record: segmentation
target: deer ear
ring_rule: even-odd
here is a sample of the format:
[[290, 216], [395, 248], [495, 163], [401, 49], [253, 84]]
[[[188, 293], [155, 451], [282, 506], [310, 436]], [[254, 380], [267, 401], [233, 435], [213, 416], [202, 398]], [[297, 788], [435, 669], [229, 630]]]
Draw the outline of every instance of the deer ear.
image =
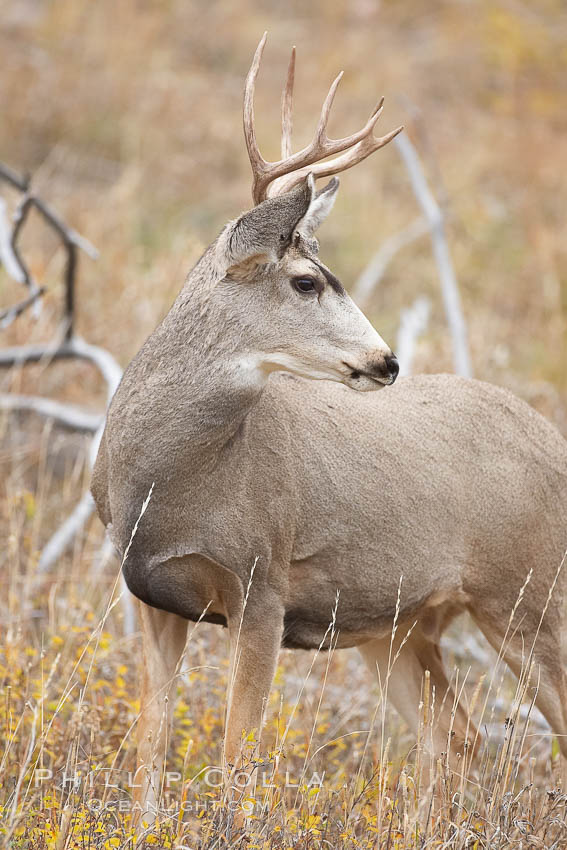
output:
[[232, 280], [240, 282], [252, 281], [254, 278], [259, 267], [274, 261], [270, 255], [265, 254], [255, 254], [229, 266], [226, 270], [226, 275]]
[[227, 225], [219, 240], [218, 249], [222, 253], [221, 261], [225, 269], [230, 269], [231, 276], [238, 277], [238, 267], [245, 266], [245, 275], [249, 276], [251, 266], [256, 266], [270, 262], [276, 262], [283, 256], [300, 221], [308, 210], [313, 199], [312, 185], [306, 181], [297, 187], [283, 195], [268, 199]]
[[315, 194], [315, 184], [313, 174], [309, 174], [308, 181], [311, 191], [311, 201], [306, 212], [295, 229], [304, 237], [310, 238], [329, 214], [334, 204], [339, 185], [339, 180], [334, 176], [327, 185]]

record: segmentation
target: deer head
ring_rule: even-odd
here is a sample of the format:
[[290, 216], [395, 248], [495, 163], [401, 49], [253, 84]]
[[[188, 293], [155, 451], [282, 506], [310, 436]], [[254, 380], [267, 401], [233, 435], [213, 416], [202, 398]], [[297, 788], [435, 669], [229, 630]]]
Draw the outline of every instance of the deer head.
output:
[[244, 101], [244, 132], [253, 175], [252, 195], [256, 206], [228, 224], [215, 244], [215, 263], [218, 283], [216, 293], [239, 322], [238, 336], [245, 344], [243, 363], [265, 375], [280, 368], [309, 378], [335, 380], [359, 390], [373, 390], [393, 382], [398, 374], [397, 360], [390, 349], [354, 303], [340, 282], [318, 258], [318, 244], [314, 234], [333, 206], [339, 183], [335, 176], [320, 192], [315, 189], [315, 177], [335, 175], [357, 163], [389, 142], [402, 128], [398, 128], [381, 138], [374, 138], [373, 129], [382, 111], [382, 98], [362, 130], [340, 140], [330, 139], [327, 134], [329, 114], [342, 73], [335, 79], [324, 102], [314, 139], [308, 146], [293, 155], [291, 151], [291, 110], [296, 51], [292, 54], [282, 100], [282, 159], [269, 163], [261, 156], [256, 142], [253, 106], [255, 83], [266, 38], [265, 34], [258, 46], [246, 81]]

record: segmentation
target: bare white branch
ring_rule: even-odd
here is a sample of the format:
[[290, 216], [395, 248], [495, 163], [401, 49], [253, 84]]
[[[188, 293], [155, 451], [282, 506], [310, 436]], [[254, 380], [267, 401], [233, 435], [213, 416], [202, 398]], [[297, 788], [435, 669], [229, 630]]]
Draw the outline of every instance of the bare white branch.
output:
[[429, 188], [415, 148], [405, 133], [395, 137], [394, 142], [405, 164], [415, 196], [421, 207], [429, 225], [434, 253], [438, 268], [445, 311], [452, 339], [455, 373], [471, 377], [472, 371], [469, 352], [466, 326], [462, 310], [458, 286], [446, 239], [443, 214]]
[[86, 491], [72, 512], [52, 536], [42, 551], [38, 564], [38, 570], [40, 574], [48, 571], [52, 566], [67, 549], [76, 536], [82, 529], [94, 511], [95, 505], [90, 491]]
[[[82, 497], [72, 513], [52, 536], [42, 552], [38, 566], [39, 572], [47, 572], [65, 552], [69, 547], [76, 536], [83, 528], [94, 510], [94, 502], [89, 490]], [[89, 446], [89, 463], [92, 469], [96, 458], [105, 423], [103, 418]]]
[[402, 310], [396, 345], [396, 354], [400, 367], [400, 375], [407, 375], [411, 373], [418, 338], [425, 330], [428, 323], [430, 311], [430, 300], [425, 297], [418, 297], [410, 307]]
[[70, 350], [75, 356], [90, 361], [98, 368], [104, 379], [107, 385], [108, 397], [108, 403], [114, 394], [122, 377], [122, 370], [120, 366], [113, 356], [105, 349], [87, 342], [78, 336], [74, 336], [72, 340], [69, 341], [68, 346]]
[[92, 413], [77, 406], [42, 397], [12, 394], [0, 394], [0, 409], [6, 411], [29, 411], [57, 422], [74, 430], [95, 433], [100, 426], [103, 417], [99, 414]]
[[[95, 508], [94, 502], [90, 491], [86, 491], [73, 511], [51, 537], [42, 551], [38, 565], [39, 574], [47, 572], [67, 550], [75, 538], [81, 531], [91, 516]], [[99, 426], [94, 435], [89, 447], [88, 459], [91, 469], [94, 464], [105, 424], [105, 420], [101, 417], [99, 421]]]
[[73, 336], [72, 338], [64, 341], [60, 344], [36, 344], [0, 349], [0, 367], [9, 367], [13, 365], [21, 365], [25, 363], [64, 358], [71, 358], [75, 357], [92, 362], [99, 370], [107, 385], [109, 402], [121, 379], [122, 371], [116, 360], [109, 352], [102, 348], [88, 343], [79, 337]]
[[[104, 379], [109, 403], [121, 379], [122, 371], [116, 360], [104, 349], [88, 343], [75, 335], [61, 343], [22, 346], [0, 350], [0, 366], [8, 366], [61, 358], [77, 358], [87, 360], [96, 366]], [[94, 432], [89, 452], [89, 463], [94, 464], [104, 426], [104, 417], [86, 413], [77, 408], [47, 399], [6, 396], [5, 406], [11, 409], [28, 409], [78, 428]], [[90, 493], [86, 492], [72, 513], [48, 541], [41, 555], [38, 568], [40, 573], [47, 572], [70, 546], [75, 537], [82, 529], [94, 510], [94, 504]]]
[[8, 220], [7, 206], [3, 198], [0, 197], [0, 262], [3, 266], [7, 274], [15, 281], [19, 283], [25, 283], [26, 276], [12, 248], [12, 227]]
[[[65, 292], [63, 334], [48, 344], [22, 346], [0, 350], [0, 367], [20, 366], [32, 362], [49, 363], [53, 359], [76, 358], [94, 363], [107, 385], [107, 399], [109, 403], [121, 379], [122, 370], [110, 353], [104, 349], [88, 343], [74, 334], [75, 290], [78, 248], [95, 260], [99, 254], [91, 243], [67, 225], [50, 206], [32, 193], [29, 176], [21, 176], [0, 162], [0, 179], [23, 194], [12, 221], [8, 222], [7, 205], [0, 197], [0, 263], [14, 280], [27, 286], [28, 298], [0, 312], [0, 327], [5, 327], [29, 307], [38, 310], [43, 289], [38, 286], [18, 249], [18, 239], [31, 210], [35, 209], [59, 238], [67, 255], [67, 260], [64, 274]], [[68, 427], [93, 434], [89, 452], [89, 464], [94, 464], [104, 427], [104, 416], [91, 413], [76, 406], [45, 398], [19, 395], [0, 395], [0, 410], [26, 410], [54, 420]], [[94, 511], [94, 503], [90, 492], [86, 492], [71, 513], [46, 544], [39, 561], [38, 572], [42, 574], [48, 571], [68, 548]], [[123, 600], [125, 629], [127, 634], [134, 630], [135, 620], [131, 595], [124, 585]], [[101, 548], [97, 569], [102, 569], [114, 548], [107, 537]]]
[[75, 312], [75, 290], [78, 259], [77, 254], [80, 249], [94, 260], [99, 256], [96, 248], [87, 240], [67, 225], [47, 203], [33, 193], [29, 177], [19, 175], [0, 162], [0, 180], [21, 192], [22, 196], [9, 226], [4, 201], [0, 209], [0, 259], [13, 279], [24, 284], [28, 288], [30, 297], [4, 312], [2, 319], [5, 326], [31, 305], [34, 316], [39, 317], [42, 304], [40, 297], [41, 291], [18, 247], [19, 238], [31, 211], [35, 209], [49, 227], [58, 237], [67, 256], [64, 273], [65, 295], [64, 303], [65, 335], [68, 340], [73, 336]]

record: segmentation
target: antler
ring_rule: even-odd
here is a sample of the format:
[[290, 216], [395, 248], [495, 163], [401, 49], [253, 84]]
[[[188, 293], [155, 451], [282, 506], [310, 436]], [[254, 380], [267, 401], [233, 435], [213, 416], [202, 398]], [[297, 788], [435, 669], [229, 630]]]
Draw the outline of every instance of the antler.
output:
[[[339, 139], [330, 139], [326, 133], [330, 112], [338, 86], [343, 75], [342, 71], [332, 83], [322, 107], [315, 135], [310, 144], [295, 154], [291, 153], [292, 103], [295, 66], [295, 48], [292, 49], [286, 82], [282, 96], [282, 123], [281, 146], [282, 159], [270, 163], [261, 156], [256, 139], [254, 119], [254, 96], [256, 80], [267, 36], [265, 32], [255, 53], [245, 84], [243, 117], [245, 139], [253, 175], [252, 193], [255, 204], [287, 191], [300, 182], [310, 171], [316, 178], [337, 174], [355, 165], [392, 140], [404, 127], [399, 127], [381, 138], [374, 137], [373, 129], [382, 112], [384, 97], [380, 100], [362, 129], [352, 135]], [[330, 160], [326, 157], [341, 154]]]

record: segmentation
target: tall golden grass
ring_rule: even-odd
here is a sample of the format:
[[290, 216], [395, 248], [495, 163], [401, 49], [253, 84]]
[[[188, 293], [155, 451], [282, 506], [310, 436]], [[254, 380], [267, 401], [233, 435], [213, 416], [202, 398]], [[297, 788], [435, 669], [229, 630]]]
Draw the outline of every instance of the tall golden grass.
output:
[[[14, 511], [8, 567], [8, 606], [0, 667], [4, 687], [0, 768], [0, 839], [2, 846], [18, 848], [251, 847], [268, 848], [560, 847], [567, 841], [566, 798], [555, 780], [557, 746], [534, 709], [538, 675], [528, 647], [519, 683], [506, 674], [499, 655], [491, 658], [488, 670], [483, 654], [460, 658], [452, 652], [452, 685], [484, 736], [476, 762], [467, 751], [449, 767], [450, 736], [446, 755], [434, 760], [427, 745], [444, 695], [435, 693], [424, 677], [417, 742], [387, 707], [388, 675], [377, 692], [348, 652], [283, 653], [268, 711], [267, 753], [255, 751], [234, 782], [244, 790], [237, 806], [223, 795], [220, 763], [227, 666], [223, 632], [201, 623], [191, 628], [187, 651], [177, 675], [175, 722], [161, 786], [160, 813], [135, 830], [131, 824], [135, 763], [134, 733], [139, 711], [136, 686], [137, 634], [124, 637], [117, 564], [94, 578], [85, 567], [93, 561], [93, 539], [82, 541], [75, 551], [68, 573], [40, 581], [22, 542], [30, 539], [42, 508], [40, 494], [26, 501], [24, 523]], [[390, 671], [397, 662], [396, 631], [403, 640], [408, 627], [393, 621]], [[249, 816], [245, 827], [235, 827], [234, 814], [242, 808]], [[529, 575], [508, 624], [531, 587]], [[448, 646], [460, 647], [456, 632]], [[334, 622], [328, 629], [333, 646]]]

